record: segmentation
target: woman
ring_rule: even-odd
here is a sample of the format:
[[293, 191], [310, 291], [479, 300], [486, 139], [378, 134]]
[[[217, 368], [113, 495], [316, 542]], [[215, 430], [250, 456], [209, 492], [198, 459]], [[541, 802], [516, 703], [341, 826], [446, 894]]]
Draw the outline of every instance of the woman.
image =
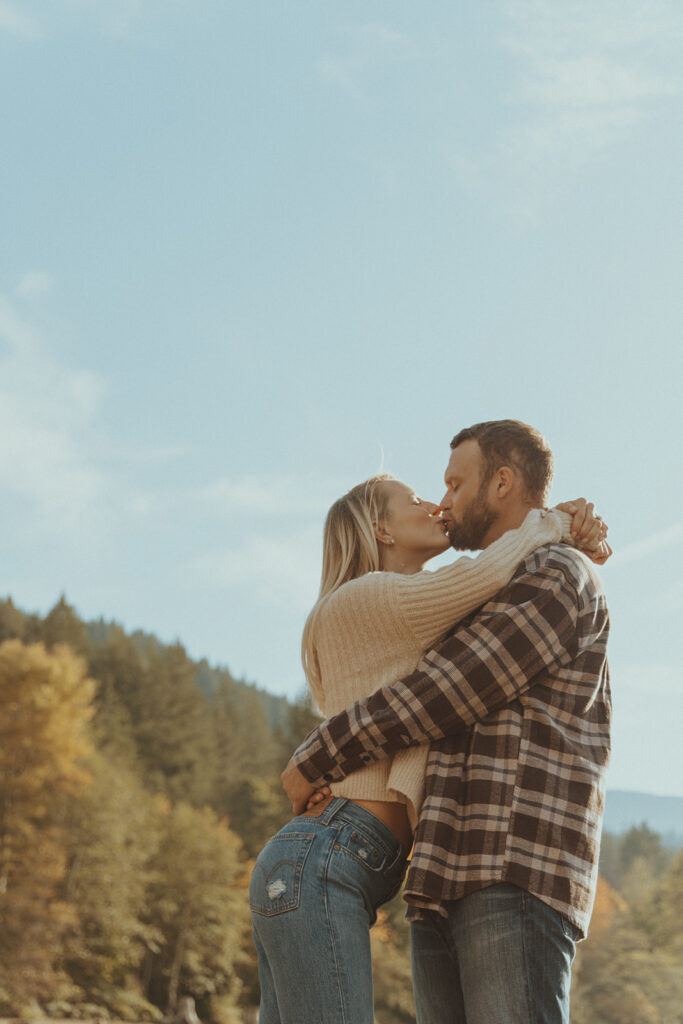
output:
[[[379, 907], [400, 889], [420, 805], [428, 746], [406, 749], [390, 760], [373, 763], [332, 786], [332, 797], [295, 818], [270, 840], [257, 859], [250, 886], [250, 901], [262, 994], [260, 1024], [373, 1024], [372, 972], [369, 933]], [[382, 686], [392, 683], [414, 670], [421, 656], [447, 630], [498, 592], [511, 578], [519, 563], [539, 545], [571, 539], [571, 516], [561, 511], [531, 511], [520, 528], [506, 533], [475, 558], [465, 557], [435, 572], [422, 572], [425, 562], [449, 548], [449, 540], [437, 505], [420, 500], [409, 487], [389, 476], [377, 476], [356, 487], [332, 506], [325, 524], [321, 594], [306, 623], [302, 643], [304, 665], [312, 693], [327, 718]], [[588, 513], [580, 530], [579, 543], [593, 548], [602, 538], [602, 523]]]

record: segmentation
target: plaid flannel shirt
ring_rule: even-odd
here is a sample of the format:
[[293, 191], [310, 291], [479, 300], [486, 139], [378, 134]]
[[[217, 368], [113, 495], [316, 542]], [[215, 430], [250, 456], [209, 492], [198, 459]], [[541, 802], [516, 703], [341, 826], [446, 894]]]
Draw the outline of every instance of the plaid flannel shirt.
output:
[[405, 891], [410, 917], [419, 917], [425, 908], [447, 914], [448, 902], [498, 882], [512, 883], [546, 901], [586, 934], [594, 897], [604, 801], [604, 778], [609, 757], [611, 705], [606, 650], [609, 622], [605, 598], [591, 565], [572, 548], [562, 544], [540, 547], [520, 564], [510, 584], [425, 654], [416, 671], [391, 687], [384, 687], [316, 728], [297, 750], [294, 760], [306, 778], [317, 785], [340, 779], [370, 763], [414, 744], [430, 742], [425, 789]]

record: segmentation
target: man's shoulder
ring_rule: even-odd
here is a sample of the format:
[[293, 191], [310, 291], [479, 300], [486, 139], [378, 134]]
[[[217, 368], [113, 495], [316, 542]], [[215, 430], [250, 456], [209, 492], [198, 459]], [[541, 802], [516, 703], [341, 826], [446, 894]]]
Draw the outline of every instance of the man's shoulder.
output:
[[515, 579], [524, 575], [559, 575], [580, 594], [589, 595], [603, 594], [603, 586], [595, 566], [585, 554], [569, 544], [563, 542], [544, 545], [536, 549], [520, 563], [515, 574]]

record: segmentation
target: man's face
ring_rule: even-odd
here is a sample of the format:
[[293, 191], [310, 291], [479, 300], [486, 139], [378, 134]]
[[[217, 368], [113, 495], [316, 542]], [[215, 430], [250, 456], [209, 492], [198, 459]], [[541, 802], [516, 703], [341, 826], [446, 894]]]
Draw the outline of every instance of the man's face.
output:
[[497, 518], [497, 512], [491, 507], [488, 497], [488, 484], [482, 484], [483, 460], [478, 442], [474, 439], [462, 442], [452, 453], [445, 474], [446, 493], [441, 503], [442, 516], [446, 524], [451, 546], [457, 550], [476, 550], [481, 548], [486, 535]]

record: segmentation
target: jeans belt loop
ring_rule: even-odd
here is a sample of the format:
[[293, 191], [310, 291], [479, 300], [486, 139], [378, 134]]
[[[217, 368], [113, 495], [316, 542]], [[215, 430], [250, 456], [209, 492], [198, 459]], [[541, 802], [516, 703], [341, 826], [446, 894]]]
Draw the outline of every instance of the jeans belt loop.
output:
[[334, 797], [333, 799], [320, 816], [319, 820], [326, 825], [330, 824], [333, 819], [343, 808], [348, 802], [348, 798]]

